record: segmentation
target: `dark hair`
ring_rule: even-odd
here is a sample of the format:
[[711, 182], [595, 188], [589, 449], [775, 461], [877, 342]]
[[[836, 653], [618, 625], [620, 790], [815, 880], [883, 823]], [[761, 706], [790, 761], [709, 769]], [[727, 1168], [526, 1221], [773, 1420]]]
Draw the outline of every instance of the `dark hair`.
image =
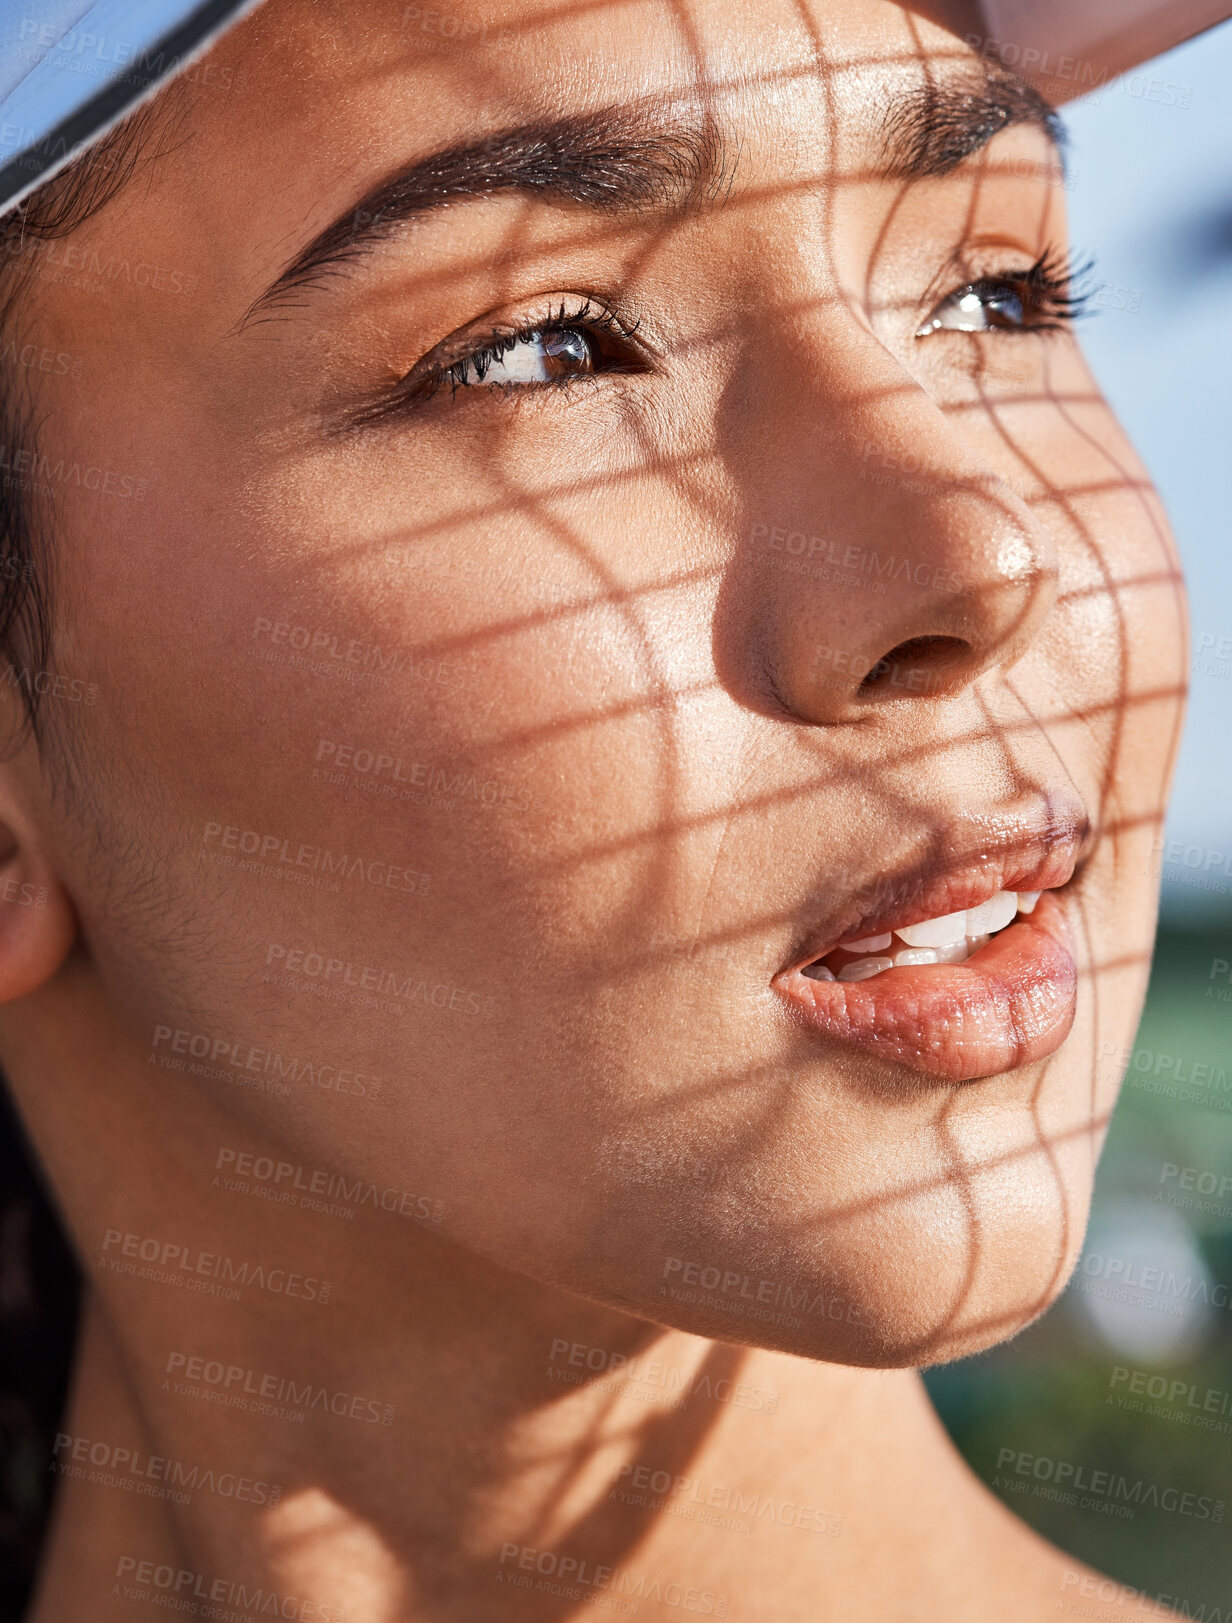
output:
[[[0, 1076], [0, 1623], [17, 1623], [30, 1599], [54, 1491], [53, 1446], [65, 1404], [80, 1307], [81, 1273], [38, 1162]], [[116, 196], [141, 166], [163, 149], [148, 142], [152, 124], [161, 123], [168, 92], [131, 115], [0, 220], [0, 436], [6, 470], [28, 465], [37, 473], [28, 483], [6, 471], [0, 486], [0, 672], [23, 704], [22, 734], [32, 732], [41, 749], [39, 686], [18, 674], [48, 669], [52, 658], [52, 535], [49, 515], [37, 497], [38, 441], [32, 371], [18, 366], [29, 297], [47, 271], [47, 245], [74, 232]]]
[[80, 1272], [6, 1088], [0, 1086], [0, 1323], [0, 1620], [17, 1623], [29, 1599], [51, 1502], [53, 1443], [63, 1414], [80, 1306]]

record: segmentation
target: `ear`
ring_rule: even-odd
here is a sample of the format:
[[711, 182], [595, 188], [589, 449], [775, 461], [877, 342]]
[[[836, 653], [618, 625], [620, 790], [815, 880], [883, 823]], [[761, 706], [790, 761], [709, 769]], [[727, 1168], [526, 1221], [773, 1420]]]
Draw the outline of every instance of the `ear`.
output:
[[0, 1004], [10, 1003], [39, 989], [58, 973], [80, 932], [76, 912], [34, 827], [28, 825], [24, 811], [16, 804], [5, 766], [0, 768]]

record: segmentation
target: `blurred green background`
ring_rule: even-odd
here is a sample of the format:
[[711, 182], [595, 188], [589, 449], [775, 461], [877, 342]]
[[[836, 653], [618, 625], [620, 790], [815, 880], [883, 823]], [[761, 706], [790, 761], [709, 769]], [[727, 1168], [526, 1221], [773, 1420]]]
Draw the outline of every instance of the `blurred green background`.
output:
[[[1232, 911], [1196, 914], [1172, 902], [1162, 920], [1144, 1016], [1101, 1163], [1083, 1259], [1056, 1306], [1017, 1339], [985, 1354], [927, 1373], [926, 1382], [939, 1412], [971, 1466], [1016, 1512], [1051, 1541], [1090, 1564], [1209, 1623], [1226, 1623], [1232, 1616], [1232, 984], [1222, 964], [1232, 964]], [[1102, 1509], [1068, 1505], [1034, 1491], [1054, 1484], [997, 1464], [1007, 1448], [1040, 1458], [1124, 1476], [1129, 1488], [1095, 1495]], [[1172, 1401], [1133, 1396], [1121, 1369], [1180, 1382], [1189, 1390]], [[1179, 1503], [1165, 1488], [1226, 1503], [1221, 1523], [1212, 1503], [1207, 1517], [1147, 1502], [1150, 1484], [1165, 1504]], [[1093, 1293], [1126, 1286], [1120, 1264], [1155, 1290], [1126, 1285], [1129, 1302]], [[1116, 1406], [1124, 1395], [1143, 1405], [1140, 1412]], [[1116, 1504], [1128, 1504], [1133, 1517], [1114, 1514]], [[1007, 1475], [1026, 1491], [1005, 1491]]]
[[[1095, 256], [1097, 278], [1107, 289], [1080, 335], [1096, 374], [1159, 487], [1179, 542], [1193, 605], [1192, 696], [1165, 839], [1163, 916], [1145, 1014], [1102, 1160], [1083, 1264], [1053, 1310], [1014, 1342], [926, 1377], [936, 1405], [973, 1469], [992, 1486], [1005, 1449], [1123, 1477], [1128, 1482], [1227, 1502], [1223, 1522], [1131, 1502], [1133, 1518], [1103, 1510], [1070, 1505], [1034, 1493], [1053, 1484], [1008, 1472], [1026, 1492], [993, 1491], [1056, 1545], [1206, 1623], [1232, 1623], [1232, 1308], [1232, 1189], [1220, 1196], [1218, 1182], [1232, 1175], [1232, 982], [1211, 964], [1232, 959], [1232, 660], [1232, 547], [1228, 543], [1232, 461], [1222, 447], [1232, 412], [1232, 149], [1228, 86], [1232, 79], [1232, 23], [1227, 23], [1064, 110], [1071, 136], [1069, 198], [1075, 249]], [[1129, 1382], [1112, 1380], [1118, 1368], [1195, 1387], [1198, 1404], [1212, 1391], [1215, 1411], [1143, 1398], [1140, 1412], [1115, 1406]], [[1187, 1294], [1137, 1291], [1137, 1302], [1117, 1302], [1094, 1292], [1118, 1288], [1107, 1269], [1118, 1262], [1192, 1283]], [[1190, 1168], [1217, 1192], [1182, 1189], [1167, 1167]], [[1151, 93], [1152, 80], [1175, 87], [1171, 103]], [[1204, 1430], [1194, 1419], [1203, 1414], [1230, 1429]], [[1198, 1300], [1204, 1290], [1224, 1307]]]

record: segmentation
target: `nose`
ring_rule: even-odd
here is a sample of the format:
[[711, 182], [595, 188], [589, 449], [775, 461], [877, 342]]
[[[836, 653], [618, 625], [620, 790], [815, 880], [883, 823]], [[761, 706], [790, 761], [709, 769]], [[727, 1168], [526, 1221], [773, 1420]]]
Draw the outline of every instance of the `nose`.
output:
[[1011, 666], [1029, 648], [1056, 595], [1057, 561], [1051, 537], [1020, 496], [977, 455], [962, 430], [963, 413], [949, 414], [873, 333], [853, 323], [826, 341], [791, 345], [791, 368], [754, 363], [745, 373], [730, 444], [743, 494], [744, 528], [734, 565], [723, 590], [715, 643], [721, 678], [753, 706], [819, 724], [854, 720], [891, 701], [935, 702], [957, 696], [994, 668]]

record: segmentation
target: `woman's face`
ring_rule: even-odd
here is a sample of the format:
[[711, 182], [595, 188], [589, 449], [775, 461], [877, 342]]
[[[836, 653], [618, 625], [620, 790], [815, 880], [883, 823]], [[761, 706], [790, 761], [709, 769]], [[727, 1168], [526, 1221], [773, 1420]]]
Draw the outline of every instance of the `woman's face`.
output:
[[[925, 1363], [1002, 1338], [1048, 1304], [1078, 1252], [1098, 1148], [1138, 1013], [1154, 922], [1153, 847], [1177, 731], [1185, 658], [1175, 555], [1156, 499], [1065, 328], [1063, 184], [1039, 107], [939, 26], [882, 0], [705, 0], [582, 8], [269, 0], [191, 72], [166, 151], [30, 279], [28, 323], [82, 369], [42, 380], [40, 454], [99, 476], [56, 479], [57, 669], [98, 683], [92, 707], [47, 700], [76, 784], [67, 803], [31, 768], [26, 788], [135, 1064], [202, 1057], [222, 1075], [186, 1074], [243, 1137], [295, 1160], [423, 1193], [448, 1239], [548, 1283], [689, 1331], [852, 1363]], [[1000, 890], [1054, 892], [967, 965], [927, 964], [831, 982], [800, 971], [833, 947], [981, 903]], [[326, 1066], [280, 1093], [230, 1083], [281, 1074]]]

